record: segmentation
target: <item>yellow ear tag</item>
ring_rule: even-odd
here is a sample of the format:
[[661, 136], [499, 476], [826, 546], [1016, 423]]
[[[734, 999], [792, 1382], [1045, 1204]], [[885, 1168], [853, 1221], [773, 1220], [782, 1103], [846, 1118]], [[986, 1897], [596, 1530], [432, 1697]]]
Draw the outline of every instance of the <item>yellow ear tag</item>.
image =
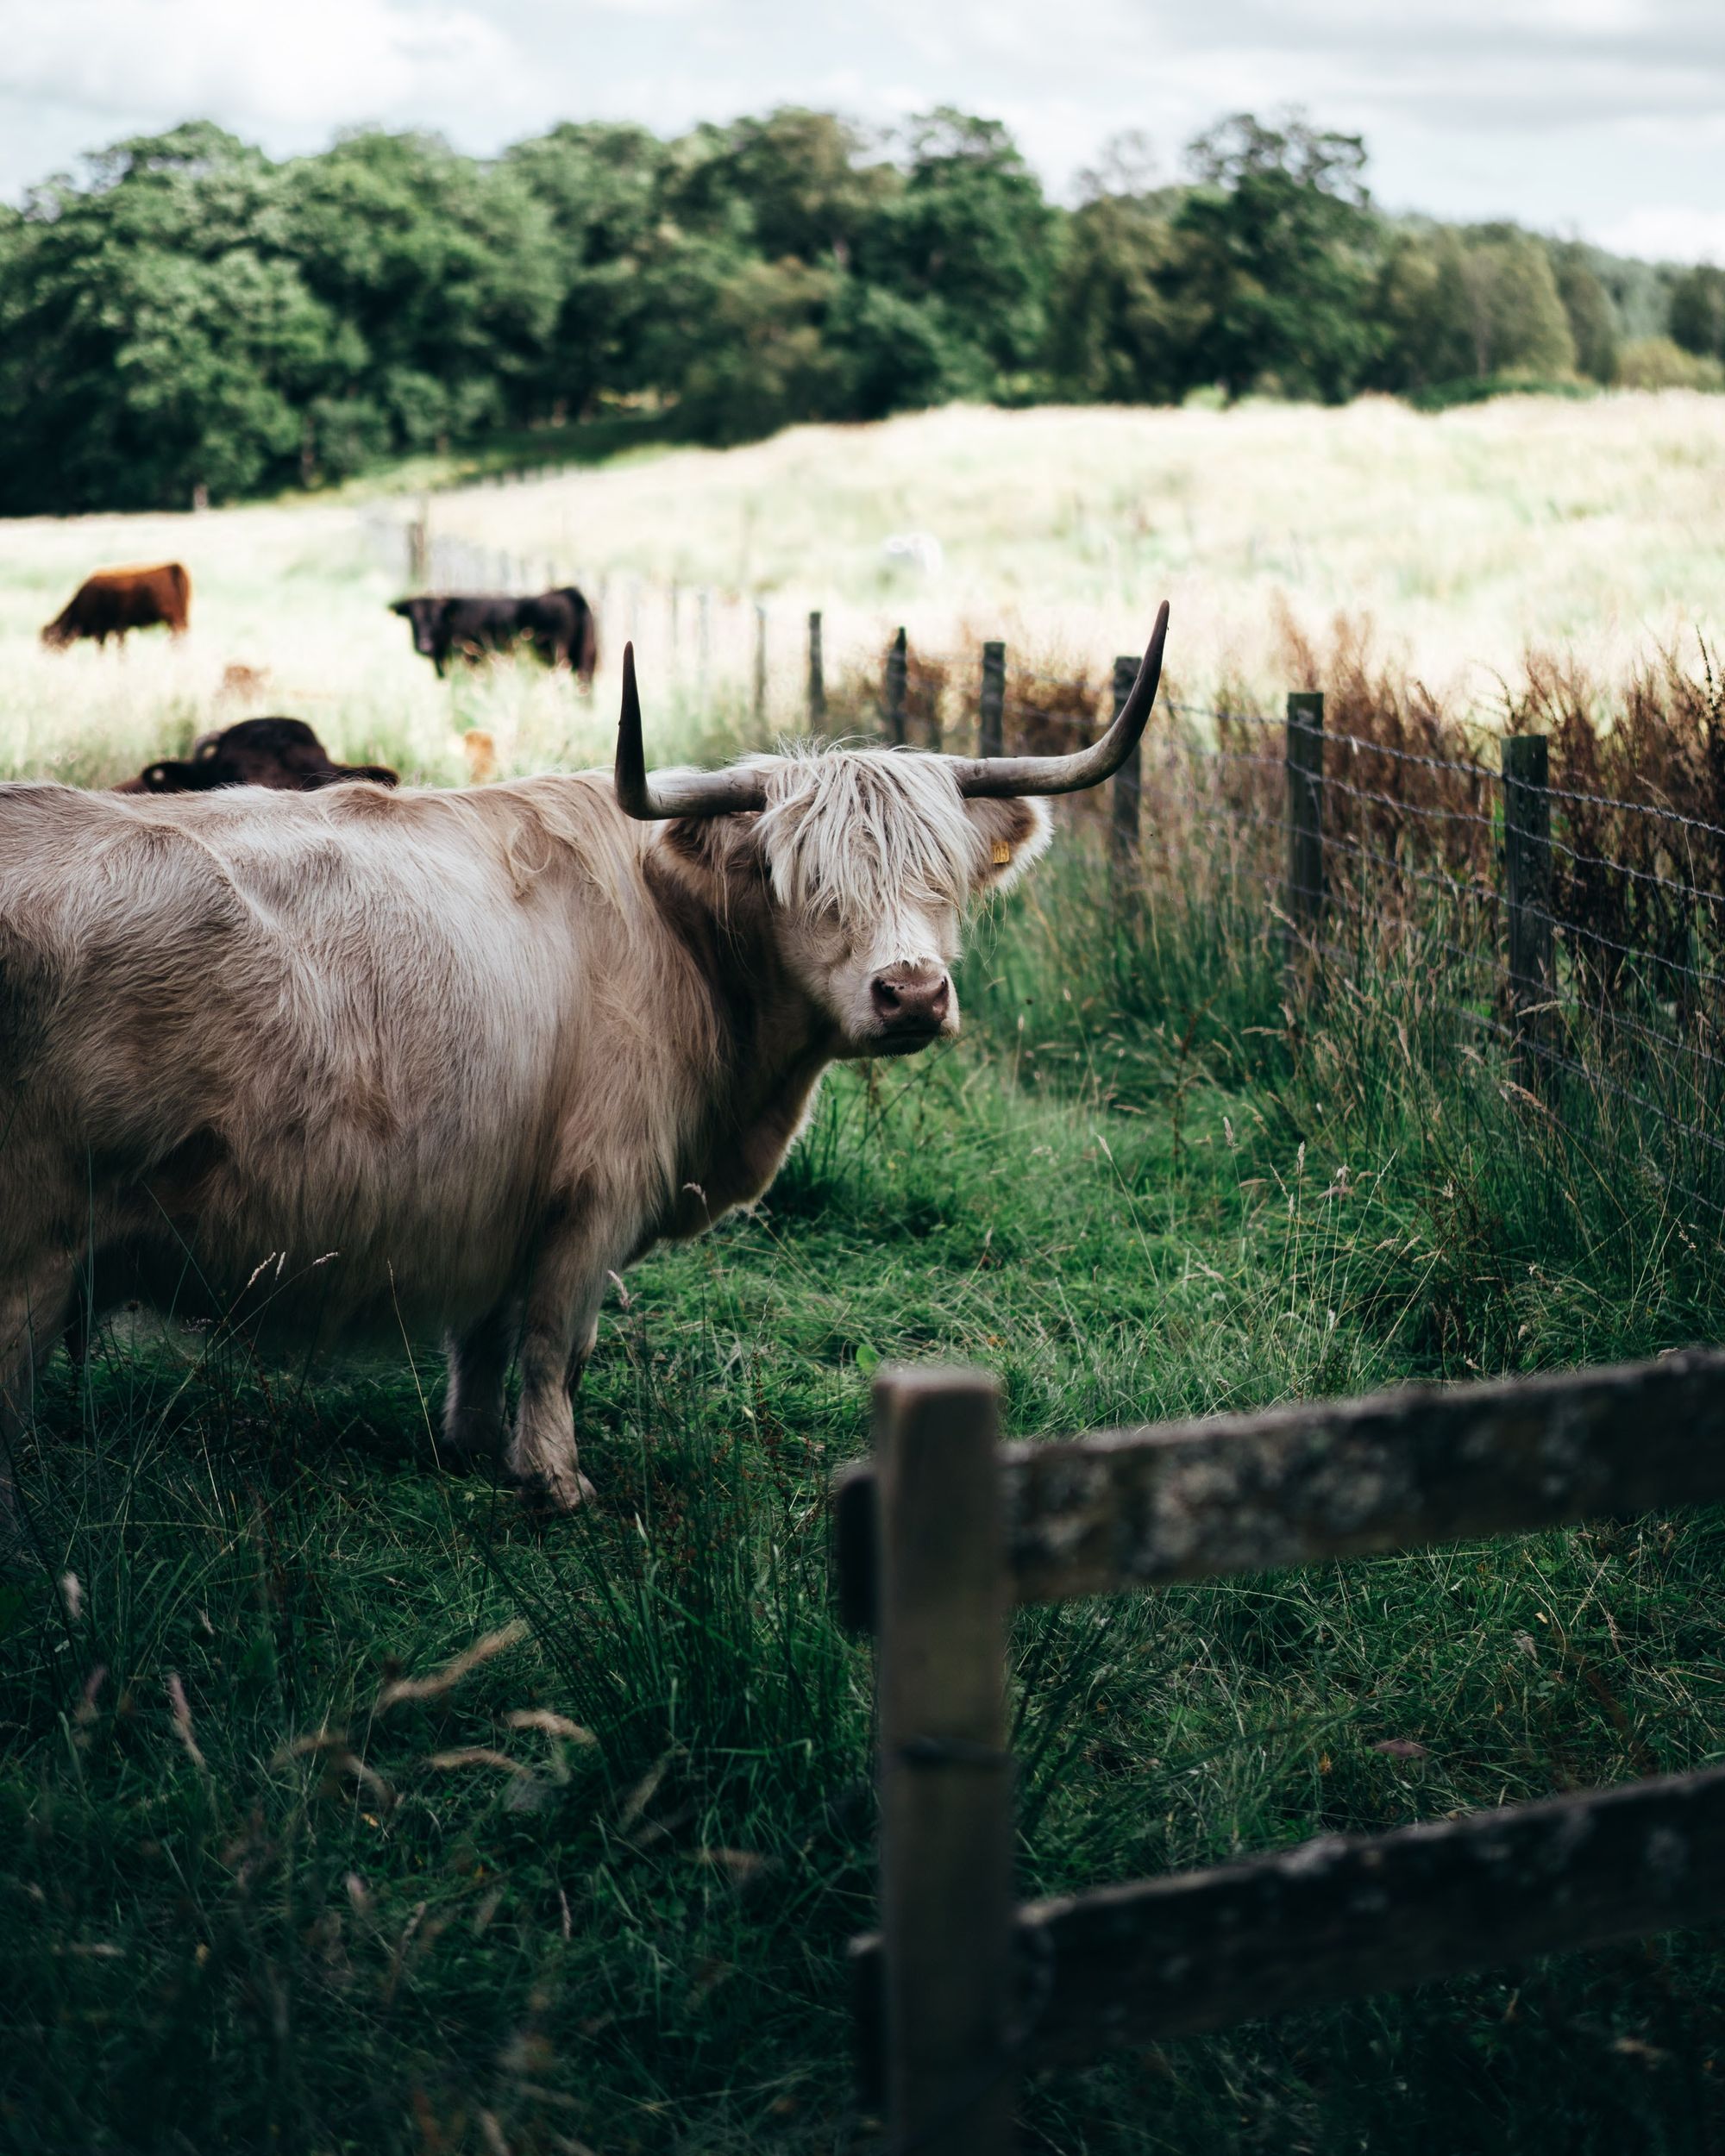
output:
[[1011, 846], [1004, 840], [997, 838], [993, 842], [992, 856], [994, 864], [998, 866], [1009, 864], [1013, 857]]

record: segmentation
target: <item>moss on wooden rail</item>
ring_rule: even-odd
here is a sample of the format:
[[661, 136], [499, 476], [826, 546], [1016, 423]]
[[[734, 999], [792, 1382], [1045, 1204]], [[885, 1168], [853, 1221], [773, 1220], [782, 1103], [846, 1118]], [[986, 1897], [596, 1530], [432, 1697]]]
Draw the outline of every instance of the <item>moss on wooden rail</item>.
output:
[[[1015, 2065], [1088, 2058], [1113, 2046], [1145, 2043], [1533, 1957], [1725, 1917], [1725, 1770], [1709, 1770], [1409, 1827], [1372, 1838], [1331, 1836], [1255, 1860], [1020, 1907], [1015, 1920], [1017, 2019], [1009, 2052]], [[873, 1936], [854, 1943], [863, 2066], [868, 2070], [879, 2031], [880, 1946]]]
[[[1537, 1529], [1595, 1517], [1725, 1499], [1725, 1354], [1697, 1350], [1646, 1363], [1447, 1388], [1413, 1387], [1351, 1401], [1321, 1402], [1001, 1448], [1013, 1595], [1019, 1602], [1057, 1600], [1436, 1544], [1475, 1535]], [[835, 1489], [841, 1611], [853, 1626], [870, 1623], [875, 1580], [875, 1473], [866, 1463], [849, 1471]]]

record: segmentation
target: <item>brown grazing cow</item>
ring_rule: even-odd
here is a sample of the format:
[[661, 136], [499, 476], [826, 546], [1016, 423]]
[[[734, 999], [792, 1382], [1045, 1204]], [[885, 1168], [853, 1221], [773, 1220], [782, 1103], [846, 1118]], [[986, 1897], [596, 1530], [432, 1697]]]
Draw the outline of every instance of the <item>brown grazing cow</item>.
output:
[[347, 780], [364, 780], [391, 787], [398, 783], [396, 771], [383, 766], [345, 766], [332, 761], [309, 724], [293, 718], [269, 717], [240, 722], [198, 740], [190, 760], [158, 761], [111, 790], [126, 793], [199, 792], [243, 786], [304, 793]]
[[179, 561], [150, 566], [122, 567], [98, 571], [85, 580], [62, 612], [41, 630], [41, 642], [51, 649], [62, 649], [78, 638], [93, 638], [104, 647], [110, 634], [119, 637], [122, 649], [125, 635], [132, 630], [165, 624], [175, 636], [185, 633], [188, 624], [191, 585], [188, 571]]
[[[243, 791], [129, 799], [41, 782], [0, 784], [0, 1490], [43, 1363], [83, 1299], [92, 1323], [124, 1300], [239, 1325], [267, 1344], [442, 1336], [450, 1357], [443, 1426], [449, 1451], [498, 1459], [536, 1506], [570, 1508], [585, 1498], [571, 1400], [612, 1281], [662, 1239], [693, 1237], [769, 1185], [835, 1060], [914, 1054], [959, 1031], [951, 971], [964, 914], [1035, 862], [1051, 837], [1044, 801], [1111, 777], [1142, 734], [1155, 696], [1168, 617], [1164, 606], [1136, 685], [1103, 739], [1068, 756], [975, 759], [870, 748], [752, 755], [718, 772], [647, 772], [631, 654], [625, 652], [616, 768], [443, 793], [339, 785], [261, 805]], [[505, 1426], [511, 1363], [520, 1371], [512, 1432]]]

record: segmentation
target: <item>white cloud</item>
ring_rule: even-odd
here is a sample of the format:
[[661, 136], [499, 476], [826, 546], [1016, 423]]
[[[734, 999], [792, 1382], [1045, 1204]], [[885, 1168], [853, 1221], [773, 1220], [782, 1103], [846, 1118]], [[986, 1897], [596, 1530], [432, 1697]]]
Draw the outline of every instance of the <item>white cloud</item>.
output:
[[495, 23], [466, 8], [403, 0], [298, 0], [291, 9], [217, 0], [58, 0], [9, 11], [3, 87], [20, 100], [48, 99], [95, 116], [147, 115], [166, 121], [206, 114], [236, 126], [331, 127], [370, 118], [444, 110], [456, 98], [507, 109], [525, 61]]
[[1659, 260], [1725, 263], [1725, 210], [1710, 210], [1667, 204], [1638, 209], [1597, 228], [1591, 235], [1602, 245], [1614, 251]]
[[9, 193], [115, 137], [207, 115], [279, 154], [321, 146], [337, 128], [368, 122], [436, 128], [480, 154], [561, 118], [636, 118], [665, 133], [787, 102], [833, 106], [872, 126], [945, 102], [1007, 121], [1026, 154], [1057, 190], [1122, 128], [1147, 130], [1170, 173], [1192, 136], [1224, 113], [1303, 104], [1316, 122], [1364, 135], [1375, 191], [1387, 204], [1461, 218], [1507, 216], [1603, 235], [1676, 256], [1716, 252], [1725, 206], [1725, 6], [1718, 0], [1211, 0], [1201, 9], [1151, 0], [855, 0], [843, 11], [795, 0], [294, 0], [291, 9], [258, 0], [0, 0], [0, 191]]

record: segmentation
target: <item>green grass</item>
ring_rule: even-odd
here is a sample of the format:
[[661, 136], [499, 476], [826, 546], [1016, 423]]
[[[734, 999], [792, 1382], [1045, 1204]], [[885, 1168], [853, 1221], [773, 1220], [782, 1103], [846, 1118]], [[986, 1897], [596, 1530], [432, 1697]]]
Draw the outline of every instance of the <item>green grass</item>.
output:
[[[0, 2144], [22, 2150], [828, 2151], [872, 2140], [850, 2106], [844, 1940], [872, 1921], [869, 1655], [832, 1621], [823, 1495], [831, 1470], [865, 1445], [867, 1373], [891, 1357], [974, 1359], [1000, 1372], [1015, 1435], [1636, 1353], [1720, 1335], [1725, 1288], [1714, 1253], [1645, 1170], [1661, 1135], [1583, 1089], [1556, 1122], [1515, 1093], [1435, 990], [1431, 952], [1408, 948], [1355, 990], [1286, 1009], [1258, 897], [1244, 881], [1195, 874], [1120, 910], [1079, 847], [980, 934], [964, 973], [967, 1041], [938, 1058], [843, 1072], [761, 1212], [639, 1266], [609, 1313], [580, 1411], [596, 1508], [536, 1535], [489, 1484], [435, 1463], [435, 1357], [317, 1370], [261, 1369], [221, 1333], [104, 1342], [83, 1389], [57, 1364], [25, 1472], [46, 1571], [0, 1593]], [[1720, 1758], [1725, 1741], [1725, 1532], [1712, 1515], [1605, 1526], [1019, 1615], [1013, 1639], [1023, 1888], [1045, 1893]], [[1039, 2078], [1026, 2090], [1027, 2146], [1063, 2151], [1711, 2151], [1725, 2138], [1725, 1983], [1703, 1934], [1459, 1981]], [[526, 1629], [435, 1696], [380, 1703], [392, 1677], [426, 1675], [519, 1620]], [[509, 1720], [524, 1709], [565, 1718], [593, 1740]], [[1410, 1761], [1372, 1751], [1386, 1737], [1427, 1747]]]

